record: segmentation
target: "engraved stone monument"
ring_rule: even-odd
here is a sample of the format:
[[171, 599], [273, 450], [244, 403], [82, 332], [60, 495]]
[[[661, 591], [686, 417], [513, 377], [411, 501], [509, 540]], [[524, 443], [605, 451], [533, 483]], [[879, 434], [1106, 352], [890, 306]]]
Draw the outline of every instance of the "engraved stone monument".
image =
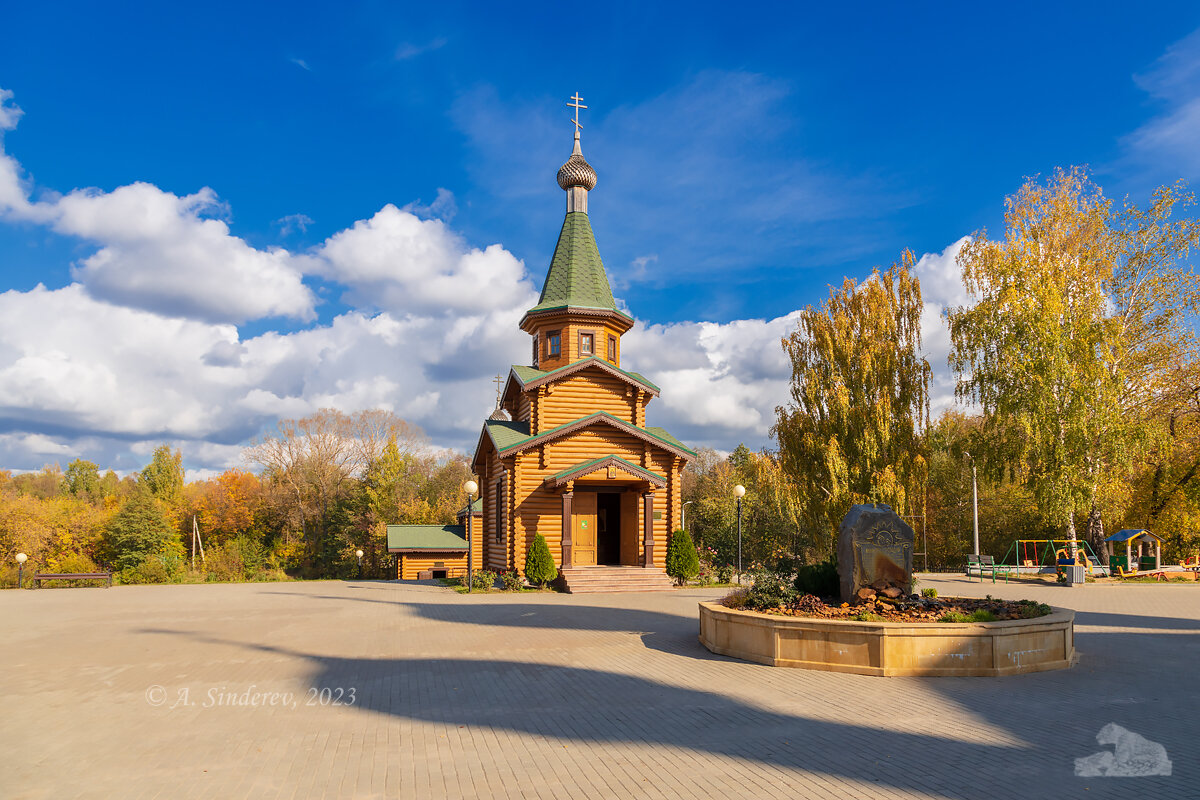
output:
[[912, 591], [912, 575], [914, 540], [914, 531], [889, 506], [881, 504], [854, 505], [844, 518], [839, 529], [837, 557], [841, 599], [847, 603], [861, 598], [860, 589], [871, 596], [878, 594], [889, 597], [908, 596]]

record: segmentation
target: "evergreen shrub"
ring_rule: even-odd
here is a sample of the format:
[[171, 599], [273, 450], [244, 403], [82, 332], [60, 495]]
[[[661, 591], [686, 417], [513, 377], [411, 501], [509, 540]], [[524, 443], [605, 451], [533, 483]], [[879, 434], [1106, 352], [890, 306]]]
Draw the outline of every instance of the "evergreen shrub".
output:
[[683, 585], [690, 579], [696, 577], [699, 573], [700, 567], [698, 555], [691, 537], [685, 530], [679, 529], [672, 533], [668, 546], [666, 558], [666, 571], [669, 576], [674, 579], [677, 585]]
[[531, 583], [540, 586], [544, 586], [557, 578], [558, 570], [545, 538], [541, 534], [537, 534], [526, 555], [525, 572], [526, 579]]

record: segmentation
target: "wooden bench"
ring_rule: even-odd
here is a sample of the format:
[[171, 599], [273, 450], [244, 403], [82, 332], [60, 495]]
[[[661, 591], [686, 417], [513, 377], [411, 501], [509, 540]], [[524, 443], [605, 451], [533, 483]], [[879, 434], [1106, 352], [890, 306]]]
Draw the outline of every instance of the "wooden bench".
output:
[[1005, 583], [1009, 583], [1009, 578], [1011, 567], [1003, 563], [997, 564], [993, 556], [987, 555], [979, 555], [980, 582], [983, 582], [985, 572], [991, 572], [992, 582], [996, 584], [996, 577], [997, 573], [1002, 573], [1004, 577]]
[[34, 577], [35, 587], [42, 581], [47, 580], [105, 580], [110, 588], [112, 584], [112, 572], [94, 572], [92, 573], [35, 573]]

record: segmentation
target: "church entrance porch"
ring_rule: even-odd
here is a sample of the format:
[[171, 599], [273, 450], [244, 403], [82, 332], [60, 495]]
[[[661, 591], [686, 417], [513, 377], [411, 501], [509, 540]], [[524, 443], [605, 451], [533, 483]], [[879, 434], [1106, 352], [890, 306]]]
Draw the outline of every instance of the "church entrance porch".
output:
[[601, 566], [643, 567], [642, 528], [639, 511], [645, 504], [647, 496], [646, 487], [639, 484], [589, 485], [576, 483], [572, 489], [563, 495], [564, 514], [563, 525], [563, 568]]

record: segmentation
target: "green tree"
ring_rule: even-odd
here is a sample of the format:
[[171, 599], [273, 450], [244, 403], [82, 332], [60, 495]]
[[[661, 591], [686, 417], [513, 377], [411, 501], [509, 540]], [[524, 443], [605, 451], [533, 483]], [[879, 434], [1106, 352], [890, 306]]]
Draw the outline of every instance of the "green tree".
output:
[[147, 489], [136, 492], [128, 498], [109, 524], [105, 536], [104, 549], [113, 567], [119, 571], [137, 567], [152, 558], [179, 559], [182, 555], [182, 545], [163, 512], [161, 507]]
[[545, 539], [541, 534], [537, 534], [526, 555], [525, 572], [526, 580], [535, 585], [544, 586], [557, 578], [558, 571], [547, 543]]
[[825, 555], [832, 552], [833, 535], [850, 505], [871, 501], [887, 503], [904, 515], [911, 499], [919, 502], [926, 471], [921, 434], [928, 422], [930, 366], [921, 355], [920, 322], [922, 303], [919, 280], [909, 272], [914, 262], [912, 253], [906, 250], [901, 261], [884, 273], [877, 271], [860, 285], [849, 279], [819, 308], [808, 307], [801, 315], [796, 330], [781, 342], [792, 364], [791, 403], [778, 409], [773, 434], [778, 440], [781, 465], [793, 485], [805, 488], [800, 497], [803, 518], [814, 534], [823, 534]]
[[684, 530], [680, 529], [673, 532], [669, 541], [666, 557], [666, 573], [675, 580], [676, 584], [682, 586], [690, 579], [696, 577], [699, 573], [699, 562], [697, 552], [690, 535]]
[[99, 471], [98, 467], [95, 463], [81, 459], [76, 459], [67, 466], [64, 477], [67, 491], [77, 497], [94, 500], [99, 498], [102, 494]]
[[140, 478], [152, 495], [164, 503], [168, 508], [175, 509], [181, 504], [185, 473], [182, 463], [182, 453], [178, 450], [172, 451], [168, 444], [163, 444], [155, 449], [151, 462], [141, 471]]

